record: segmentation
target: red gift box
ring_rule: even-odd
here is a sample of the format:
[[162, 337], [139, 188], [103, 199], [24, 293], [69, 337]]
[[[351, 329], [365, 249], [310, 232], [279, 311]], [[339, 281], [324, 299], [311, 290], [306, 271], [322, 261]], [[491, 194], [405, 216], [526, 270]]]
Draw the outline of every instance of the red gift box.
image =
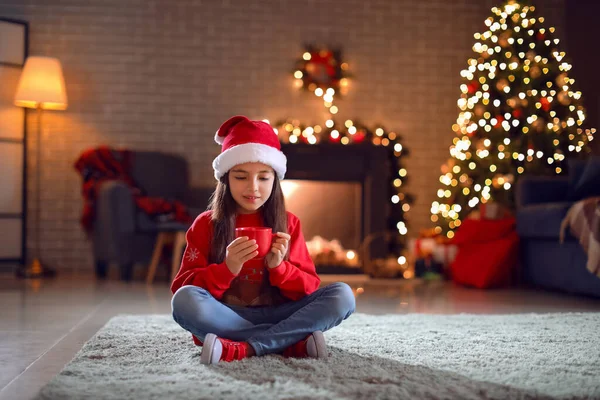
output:
[[481, 288], [499, 287], [509, 285], [518, 261], [518, 251], [519, 238], [516, 231], [516, 222], [514, 217], [498, 219], [465, 219], [456, 234], [453, 241], [458, 247], [458, 253], [451, 265], [451, 272], [453, 281], [459, 284]]

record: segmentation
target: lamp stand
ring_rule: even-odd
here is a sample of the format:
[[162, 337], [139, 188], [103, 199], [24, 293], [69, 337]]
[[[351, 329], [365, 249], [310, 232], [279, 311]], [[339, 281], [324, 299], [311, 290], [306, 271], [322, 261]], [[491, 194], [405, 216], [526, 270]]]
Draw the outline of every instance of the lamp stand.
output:
[[17, 277], [27, 279], [50, 278], [56, 276], [56, 271], [44, 265], [41, 261], [39, 257], [41, 247], [40, 244], [40, 219], [41, 197], [41, 184], [40, 180], [41, 160], [41, 135], [42, 113], [41, 104], [36, 107], [37, 113], [37, 121], [36, 166], [36, 195], [35, 226], [35, 239], [34, 256], [32, 262], [28, 265], [17, 269]]

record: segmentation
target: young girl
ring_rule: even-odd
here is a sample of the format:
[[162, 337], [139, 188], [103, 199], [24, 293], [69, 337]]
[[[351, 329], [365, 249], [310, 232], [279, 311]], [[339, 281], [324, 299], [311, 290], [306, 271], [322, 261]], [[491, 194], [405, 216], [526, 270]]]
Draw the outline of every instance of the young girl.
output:
[[[244, 359], [248, 357], [276, 353], [291, 357], [326, 358], [328, 353], [322, 332], [337, 326], [355, 311], [355, 298], [349, 286], [343, 283], [335, 283], [319, 289], [320, 280], [308, 253], [298, 218], [285, 210], [284, 200], [280, 182], [286, 171], [286, 159], [273, 128], [267, 123], [236, 116], [225, 122], [218, 130], [215, 139], [222, 147], [222, 152], [213, 162], [214, 175], [218, 182], [208, 210], [198, 216], [186, 235], [187, 245], [180, 269], [171, 286], [173, 319], [183, 328], [192, 333], [195, 344], [202, 345], [201, 362], [207, 364]], [[254, 240], [244, 237], [235, 238], [236, 227], [270, 227], [277, 237], [265, 259], [256, 259], [258, 246]]]

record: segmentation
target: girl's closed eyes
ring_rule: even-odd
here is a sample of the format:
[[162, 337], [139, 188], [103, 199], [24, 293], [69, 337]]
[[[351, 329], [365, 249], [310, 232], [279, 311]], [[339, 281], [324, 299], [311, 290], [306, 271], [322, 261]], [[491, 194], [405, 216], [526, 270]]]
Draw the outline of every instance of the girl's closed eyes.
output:
[[[244, 180], [248, 178], [245, 176], [235, 176], [237, 177], [233, 177], [238, 180]], [[271, 178], [263, 177], [259, 177], [258, 179], [262, 181], [267, 181]]]

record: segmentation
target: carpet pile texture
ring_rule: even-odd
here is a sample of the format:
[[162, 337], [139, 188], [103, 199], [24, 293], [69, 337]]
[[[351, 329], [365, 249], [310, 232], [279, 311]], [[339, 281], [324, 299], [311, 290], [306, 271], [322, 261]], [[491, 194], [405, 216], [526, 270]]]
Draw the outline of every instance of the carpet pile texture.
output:
[[325, 333], [331, 356], [325, 361], [302, 359], [287, 359], [275, 355], [210, 366], [200, 365], [201, 347], [194, 346], [190, 335], [179, 327], [169, 315], [121, 315], [112, 319], [79, 351], [71, 362], [39, 392], [38, 399], [71, 399], [92, 398], [115, 399], [390, 399], [412, 398], [447, 399], [600, 398], [600, 313], [567, 313], [559, 314], [471, 315], [431, 315], [417, 314], [380, 316], [355, 314], [339, 326]]

